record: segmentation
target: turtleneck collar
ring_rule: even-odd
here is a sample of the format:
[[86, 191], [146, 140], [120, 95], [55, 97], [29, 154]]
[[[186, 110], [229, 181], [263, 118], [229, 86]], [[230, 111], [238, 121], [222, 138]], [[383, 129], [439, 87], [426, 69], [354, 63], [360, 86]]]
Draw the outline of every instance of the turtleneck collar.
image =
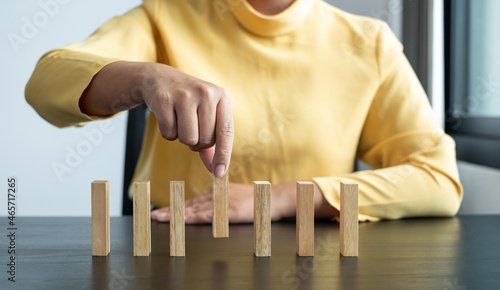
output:
[[310, 11], [314, 0], [296, 0], [288, 7], [283, 11], [274, 15], [266, 15], [261, 13], [254, 8], [245, 0], [239, 0], [242, 2], [235, 5], [235, 0], [227, 0], [232, 10], [235, 17], [241, 25], [254, 34], [265, 37], [273, 37], [289, 33], [296, 29], [306, 18]]

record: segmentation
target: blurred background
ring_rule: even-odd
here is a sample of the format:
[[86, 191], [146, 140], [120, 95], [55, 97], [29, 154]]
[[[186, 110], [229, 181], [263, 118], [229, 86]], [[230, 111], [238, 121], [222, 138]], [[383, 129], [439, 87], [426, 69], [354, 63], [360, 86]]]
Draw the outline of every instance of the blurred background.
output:
[[[94, 122], [84, 127], [59, 129], [42, 120], [25, 101], [24, 88], [39, 58], [47, 51], [83, 40], [111, 17], [122, 14], [141, 3], [139, 0], [78, 1], [64, 0], [27, 0], [5, 2], [0, 13], [0, 60], [1, 101], [0, 112], [0, 174], [4, 183], [5, 192], [0, 199], [0, 216], [7, 216], [7, 178], [14, 176], [18, 178], [17, 216], [90, 216], [90, 183], [94, 180], [110, 180], [110, 212], [113, 217], [123, 213], [125, 151], [128, 112], [107, 121]], [[465, 190], [465, 197], [459, 214], [500, 214], [500, 191], [500, 35], [497, 30], [500, 25], [500, 1], [494, 0], [467, 1], [462, 0], [328, 0], [331, 4], [349, 12], [382, 19], [387, 22], [405, 46], [405, 52], [427, 92], [438, 122], [456, 140], [460, 174]], [[358, 163], [358, 169], [366, 169], [365, 165]]]

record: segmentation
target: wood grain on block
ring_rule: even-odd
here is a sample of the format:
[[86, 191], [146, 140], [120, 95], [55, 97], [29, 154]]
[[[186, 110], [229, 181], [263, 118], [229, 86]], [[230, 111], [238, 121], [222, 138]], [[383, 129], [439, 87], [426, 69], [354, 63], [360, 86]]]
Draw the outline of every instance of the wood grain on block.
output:
[[109, 204], [109, 181], [94, 181], [91, 185], [91, 209], [92, 215], [91, 219], [92, 227], [92, 256], [107, 256], [110, 251], [110, 227]]
[[340, 253], [344, 256], [358, 256], [358, 237], [359, 233], [358, 220], [358, 184], [350, 181], [345, 181], [340, 184], [341, 187], [340, 192]]
[[213, 211], [212, 230], [214, 238], [224, 238], [229, 237], [229, 230], [228, 207], [228, 175], [227, 173], [222, 177], [217, 177], [213, 174]]
[[297, 187], [296, 222], [296, 251], [299, 256], [314, 256], [314, 184], [311, 182], [297, 182]]
[[171, 181], [170, 184], [170, 250], [170, 256], [185, 256], [185, 186], [184, 181]]
[[255, 256], [271, 256], [271, 184], [266, 181], [255, 181], [254, 184], [254, 250]]
[[133, 187], [133, 234], [134, 256], [149, 256], [151, 251], [151, 235], [150, 231], [151, 227], [150, 206], [150, 181], [143, 181], [141, 182], [134, 182]]

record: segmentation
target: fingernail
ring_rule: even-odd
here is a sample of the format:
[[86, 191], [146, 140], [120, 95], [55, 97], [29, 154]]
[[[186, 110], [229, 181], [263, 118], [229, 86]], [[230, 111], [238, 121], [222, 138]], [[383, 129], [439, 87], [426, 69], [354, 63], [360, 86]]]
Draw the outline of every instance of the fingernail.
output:
[[164, 218], [168, 215], [164, 212], [162, 212], [158, 214], [158, 217], [160, 218]]
[[220, 164], [216, 166], [215, 171], [215, 173], [214, 171], [216, 177], [222, 177], [224, 174], [225, 170], [225, 166], [224, 164]]

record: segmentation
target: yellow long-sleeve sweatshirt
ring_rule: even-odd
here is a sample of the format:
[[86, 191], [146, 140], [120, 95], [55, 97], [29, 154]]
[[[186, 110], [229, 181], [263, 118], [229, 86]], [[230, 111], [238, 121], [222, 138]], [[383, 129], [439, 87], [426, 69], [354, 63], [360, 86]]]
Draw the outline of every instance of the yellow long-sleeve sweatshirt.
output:
[[[339, 182], [344, 179], [356, 180], [360, 185], [359, 207], [360, 219], [376, 220], [418, 216], [440, 216], [455, 215], [463, 197], [456, 166], [454, 142], [435, 123], [432, 111], [424, 92], [402, 51], [402, 46], [384, 22], [349, 14], [318, 0], [298, 0], [280, 14], [267, 16], [256, 11], [244, 0], [144, 0], [142, 5], [121, 16], [111, 19], [86, 40], [48, 53], [41, 58], [26, 88], [26, 98], [42, 117], [58, 127], [81, 125], [96, 118], [82, 113], [78, 105], [80, 96], [97, 72], [107, 64], [118, 60], [160, 62], [225, 88], [230, 93], [235, 125], [235, 136], [231, 165], [229, 169], [230, 182], [250, 183], [256, 180], [267, 180], [274, 184], [290, 181], [314, 179], [327, 199], [334, 207], [339, 208]], [[169, 180], [186, 180], [186, 199], [211, 187], [211, 176], [196, 153], [177, 141], [166, 141], [160, 135], [155, 117], [152, 113], [148, 119], [142, 152], [133, 180], [151, 180], [151, 200], [158, 207], [169, 206]], [[375, 170], [352, 173], [356, 155]]]

